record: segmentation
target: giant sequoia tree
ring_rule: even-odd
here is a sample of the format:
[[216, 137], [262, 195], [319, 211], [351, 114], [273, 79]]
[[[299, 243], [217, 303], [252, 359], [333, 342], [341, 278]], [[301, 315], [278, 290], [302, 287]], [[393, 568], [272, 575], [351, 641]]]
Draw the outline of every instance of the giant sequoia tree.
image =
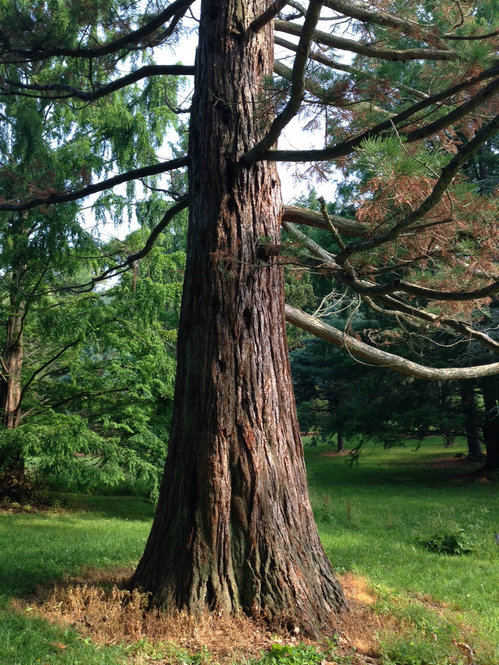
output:
[[[331, 614], [345, 605], [342, 594], [320, 543], [309, 504], [285, 340], [285, 318], [374, 362], [435, 379], [491, 375], [499, 369], [498, 363], [469, 368], [428, 369], [382, 351], [283, 304], [283, 264], [288, 260], [279, 240], [281, 224], [297, 239], [309, 262], [375, 309], [391, 314], [419, 332], [434, 323], [497, 351], [499, 344], [482, 328], [472, 327], [478, 300], [486, 319], [486, 303], [499, 289], [496, 267], [497, 234], [493, 222], [493, 201], [468, 184], [461, 171], [493, 136], [499, 123], [493, 116], [498, 67], [493, 50], [492, 2], [477, 9], [471, 2], [355, 2], [351, 0], [311, 0], [303, 4], [289, 0], [201, 0], [195, 66], [155, 65], [149, 54], [163, 44], [174, 44], [194, 5], [191, 0], [160, 1], [96, 0], [69, 3], [15, 0], [1, 3], [2, 38], [0, 56], [4, 64], [57, 63], [36, 80], [11, 79], [6, 71], [0, 82], [3, 95], [48, 98], [54, 104], [108, 104], [117, 90], [174, 75], [194, 76], [187, 152], [72, 190], [43, 189], [3, 202], [0, 208], [20, 212], [80, 198], [132, 180], [169, 172], [173, 204], [158, 223], [143, 251], [132, 254], [117, 269], [134, 265], [176, 213], [188, 206], [190, 217], [185, 281], [178, 344], [178, 364], [172, 430], [162, 489], [151, 535], [131, 584], [147, 589], [158, 604], [195, 611], [205, 608], [279, 618], [312, 632], [331, 622]], [[327, 177], [334, 165], [350, 173], [359, 159], [371, 169], [352, 219], [282, 207], [276, 161], [311, 162]], [[323, 122], [322, 146], [306, 151], [277, 150], [276, 142], [289, 122], [301, 112]], [[319, 225], [334, 235], [336, 251], [323, 252], [295, 224]], [[188, 168], [188, 185], [185, 191], [173, 186], [184, 181], [175, 170]], [[274, 61], [274, 43], [279, 44], [279, 61]], [[449, 309], [447, 302], [468, 304]]]

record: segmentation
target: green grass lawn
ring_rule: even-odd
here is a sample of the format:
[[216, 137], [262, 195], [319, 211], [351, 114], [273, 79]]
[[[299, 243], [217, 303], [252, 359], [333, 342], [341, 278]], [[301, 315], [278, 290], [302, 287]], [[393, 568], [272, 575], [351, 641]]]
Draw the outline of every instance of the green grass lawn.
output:
[[74, 496], [67, 498], [74, 507], [71, 511], [9, 514], [0, 514], [0, 635], [0, 664], [5, 665], [114, 665], [125, 661], [126, 649], [118, 647], [101, 648], [89, 641], [78, 637], [74, 631], [59, 629], [27, 613], [14, 612], [7, 606], [10, 598], [33, 593], [37, 585], [81, 572], [85, 568], [102, 568], [133, 565], [141, 554], [149, 531], [153, 507], [141, 499], [126, 497], [108, 497]]
[[[472, 625], [492, 643], [499, 644], [499, 547], [494, 534], [499, 532], [499, 487], [469, 479], [470, 468], [467, 463], [446, 467], [434, 462], [444, 457], [451, 458], [466, 451], [462, 442], [446, 449], [438, 439], [428, 438], [419, 448], [415, 442], [407, 442], [405, 447], [385, 450], [380, 446], [369, 446], [363, 451], [358, 465], [349, 465], [347, 457], [325, 457], [326, 447], [306, 447], [306, 454], [310, 492], [318, 526], [326, 550], [338, 572], [352, 571], [367, 577], [380, 592], [405, 593], [427, 595], [458, 610], [464, 621]], [[463, 549], [471, 549], [469, 553], [455, 556], [429, 551], [422, 543], [434, 539], [434, 535], [454, 535], [463, 543]]]
[[[413, 629], [413, 637], [402, 637], [400, 643], [387, 642], [382, 658], [383, 665], [441, 665], [468, 662], [466, 657], [447, 656], [452, 640], [460, 637], [453, 624], [460, 621], [475, 628], [477, 640], [493, 645], [499, 642], [499, 547], [493, 535], [499, 531], [499, 488], [466, 478], [467, 465], [448, 468], [431, 464], [437, 459], [464, 451], [462, 444], [445, 449], [438, 441], [429, 439], [420, 447], [409, 441], [404, 448], [384, 450], [380, 447], [365, 448], [358, 465], [350, 466], [345, 457], [324, 456], [329, 447], [305, 448], [312, 500], [323, 543], [338, 573], [352, 571], [367, 578], [379, 597], [375, 610], [397, 615]], [[114, 665], [130, 661], [130, 650], [125, 646], [100, 647], [69, 629], [48, 624], [28, 611], [13, 610], [8, 601], [31, 594], [38, 584], [81, 573], [86, 568], [106, 568], [134, 565], [143, 550], [153, 512], [152, 506], [137, 497], [67, 496], [71, 510], [0, 514], [0, 665]], [[468, 553], [453, 556], [428, 550], [423, 544], [443, 535], [454, 535]], [[418, 601], [427, 596], [447, 606], [444, 617]], [[292, 662], [280, 656], [277, 660], [306, 665], [302, 652], [296, 652]], [[474, 663], [494, 664], [494, 656], [477, 656]], [[154, 662], [142, 655], [142, 662]], [[179, 661], [187, 662], [185, 653]]]

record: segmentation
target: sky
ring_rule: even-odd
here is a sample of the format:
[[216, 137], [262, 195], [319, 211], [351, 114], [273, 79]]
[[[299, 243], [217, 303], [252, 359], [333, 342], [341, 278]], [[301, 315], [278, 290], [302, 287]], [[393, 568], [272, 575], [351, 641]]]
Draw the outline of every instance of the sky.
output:
[[[298, 198], [306, 196], [313, 189], [328, 201], [334, 200], [337, 185], [331, 180], [325, 182], [308, 170], [308, 165], [300, 164], [288, 164], [278, 163], [277, 166], [281, 182], [283, 202], [286, 205], [293, 204]], [[281, 135], [278, 144], [280, 149], [304, 149], [322, 147], [324, 132], [320, 127], [313, 132], [303, 130], [303, 121], [297, 116], [289, 124]], [[174, 49], [167, 47], [160, 51], [156, 50], [156, 56], [165, 64], [176, 62], [182, 62], [185, 66], [194, 64], [196, 45], [195, 35], [191, 33], [184, 35]], [[89, 220], [85, 225], [88, 230], [96, 226], [100, 236], [104, 241], [113, 238], [122, 239], [139, 225], [135, 221], [129, 222], [124, 220], [119, 227], [112, 223], [101, 225]], [[171, 150], [168, 144], [176, 142], [176, 136], [174, 131], [166, 137], [164, 146], [159, 152], [160, 159], [165, 161], [171, 157]], [[199, 16], [200, 1], [196, 1], [192, 8], [194, 16]], [[125, 191], [125, 185], [114, 189], [117, 194]], [[189, 91], [188, 86], [182, 96], [189, 97]], [[286, 39], [298, 41], [292, 36], [287, 34]], [[191, 20], [190, 25], [195, 27], [195, 22]], [[287, 66], [292, 66], [288, 59]], [[281, 57], [285, 50], [281, 49]]]

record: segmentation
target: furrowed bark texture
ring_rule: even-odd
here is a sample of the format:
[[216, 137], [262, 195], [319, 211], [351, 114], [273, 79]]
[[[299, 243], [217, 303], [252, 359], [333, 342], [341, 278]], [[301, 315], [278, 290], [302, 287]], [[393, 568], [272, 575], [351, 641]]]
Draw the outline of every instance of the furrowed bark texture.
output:
[[159, 504], [145, 552], [131, 583], [151, 591], [156, 604], [197, 612], [204, 608], [226, 612], [240, 611], [285, 622], [311, 633], [331, 624], [331, 614], [344, 606], [343, 596], [320, 542], [308, 498], [305, 470], [292, 390], [285, 335], [283, 277], [274, 252], [278, 246], [281, 208], [279, 180], [273, 165], [265, 162], [247, 169], [239, 166], [239, 158], [260, 140], [272, 116], [262, 83], [272, 71], [271, 26], [267, 26], [256, 34], [246, 28], [267, 8], [265, 0], [204, 0], [202, 8], [190, 142], [190, 221], [186, 275], [179, 333], [177, 379], [171, 439]]

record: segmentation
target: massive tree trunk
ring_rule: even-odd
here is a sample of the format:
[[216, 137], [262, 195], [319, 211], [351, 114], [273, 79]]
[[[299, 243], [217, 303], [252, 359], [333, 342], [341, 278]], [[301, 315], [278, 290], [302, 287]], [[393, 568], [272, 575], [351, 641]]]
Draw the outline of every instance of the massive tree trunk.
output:
[[265, 0], [204, 0], [202, 9], [190, 138], [190, 188], [191, 200], [186, 272], [178, 344], [178, 365], [172, 431], [159, 504], [146, 549], [131, 584], [149, 590], [157, 604], [196, 612], [205, 608], [228, 612], [242, 611], [299, 626], [311, 633], [331, 623], [331, 614], [344, 605], [343, 596], [320, 542], [308, 498], [305, 469], [295, 409], [285, 337], [283, 275], [274, 253], [279, 242], [281, 205], [279, 181], [273, 164], [261, 163], [248, 169], [239, 165], [240, 156], [259, 140], [268, 125], [271, 96], [262, 85], [272, 71], [271, 27], [255, 34], [248, 30], [249, 23], [267, 7]]

